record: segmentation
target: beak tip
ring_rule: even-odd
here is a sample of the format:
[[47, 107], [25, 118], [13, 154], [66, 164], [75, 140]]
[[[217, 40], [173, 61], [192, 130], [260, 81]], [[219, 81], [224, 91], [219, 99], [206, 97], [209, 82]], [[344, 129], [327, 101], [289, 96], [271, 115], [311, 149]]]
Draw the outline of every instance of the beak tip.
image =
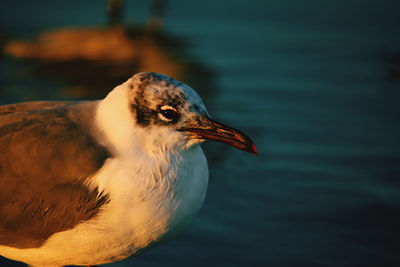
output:
[[258, 152], [256, 147], [254, 143], [252, 145], [252, 150], [254, 150], [250, 153], [256, 156], [258, 155]]

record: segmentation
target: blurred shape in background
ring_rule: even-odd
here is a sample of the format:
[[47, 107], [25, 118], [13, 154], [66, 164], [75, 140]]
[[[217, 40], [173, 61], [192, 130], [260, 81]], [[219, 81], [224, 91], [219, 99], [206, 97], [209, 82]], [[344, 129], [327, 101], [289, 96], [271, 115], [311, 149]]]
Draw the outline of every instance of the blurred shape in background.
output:
[[[22, 60], [31, 67], [30, 75], [48, 80], [59, 81], [67, 85], [58, 92], [56, 97], [67, 98], [83, 98], [90, 99], [104, 97], [111, 89], [137, 72], [148, 71], [162, 73], [183, 81], [198, 89], [207, 88], [212, 88], [212, 72], [206, 67], [195, 60], [186, 51], [187, 45], [181, 38], [165, 33], [161, 30], [166, 9], [166, 2], [162, 0], [151, 0], [151, 15], [146, 26], [129, 26], [122, 23], [122, 10], [124, 5], [122, 0], [109, 0], [107, 7], [110, 23], [110, 27], [94, 28], [65, 28], [43, 33], [32, 40], [12, 40], [5, 43], [4, 50], [6, 55]], [[37, 91], [32, 98], [40, 98], [41, 94]]]
[[[156, 30], [161, 29], [164, 25], [165, 13], [166, 15], [167, 0], [151, 0], [151, 15], [148, 20], [147, 24], [150, 29]], [[109, 17], [110, 25], [118, 25], [122, 23], [123, 11], [124, 7], [123, 0], [109, 0], [107, 4], [107, 12]]]
[[107, 4], [107, 12], [109, 17], [110, 23], [110, 25], [113, 25], [121, 23], [122, 17], [122, 10], [123, 0], [109, 0]]

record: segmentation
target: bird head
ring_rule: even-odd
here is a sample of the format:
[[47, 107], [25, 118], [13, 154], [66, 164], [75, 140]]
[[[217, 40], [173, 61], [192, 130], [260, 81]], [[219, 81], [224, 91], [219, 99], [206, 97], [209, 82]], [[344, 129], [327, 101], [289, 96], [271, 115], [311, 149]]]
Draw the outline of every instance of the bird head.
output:
[[207, 140], [222, 142], [256, 155], [257, 150], [253, 142], [242, 132], [211, 119], [203, 102], [199, 95], [189, 86], [165, 75], [149, 72], [142, 72], [135, 75], [121, 86], [127, 90], [128, 107], [130, 119], [133, 123], [132, 128], [136, 129], [132, 132], [148, 150], [167, 149], [188, 149], [194, 145]]
[[170, 142], [188, 147], [206, 140], [210, 140], [222, 142], [253, 154], [257, 154], [256, 148], [253, 142], [242, 132], [211, 119], [201, 98], [194, 90], [187, 85], [165, 75], [148, 72], [145, 72], [134, 75], [129, 93], [129, 98], [130, 108], [137, 126], [148, 129], [150, 135], [158, 136], [158, 143]]

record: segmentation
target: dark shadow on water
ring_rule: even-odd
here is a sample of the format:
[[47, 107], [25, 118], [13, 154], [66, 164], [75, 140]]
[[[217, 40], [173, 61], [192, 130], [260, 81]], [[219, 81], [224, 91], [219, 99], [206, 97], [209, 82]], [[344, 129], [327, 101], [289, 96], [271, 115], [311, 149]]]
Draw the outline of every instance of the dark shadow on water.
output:
[[394, 82], [400, 82], [400, 52], [394, 52], [390, 53], [386, 53], [384, 57], [384, 60], [386, 64], [386, 71], [388, 80]]
[[9, 260], [0, 256], [0, 266], [15, 267], [26, 267], [27, 265], [20, 262], [16, 262], [16, 261]]

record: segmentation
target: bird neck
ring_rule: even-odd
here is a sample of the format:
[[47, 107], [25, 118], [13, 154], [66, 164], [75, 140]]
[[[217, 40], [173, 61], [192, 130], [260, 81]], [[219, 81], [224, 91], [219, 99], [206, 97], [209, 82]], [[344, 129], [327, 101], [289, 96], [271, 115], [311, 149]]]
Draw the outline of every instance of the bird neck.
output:
[[95, 120], [98, 127], [103, 133], [105, 137], [104, 145], [111, 150], [113, 154], [117, 154], [129, 148], [134, 146], [134, 136], [135, 134], [133, 130], [135, 126], [133, 117], [129, 109], [129, 105], [126, 84], [124, 83], [115, 88], [102, 100], [99, 103], [96, 111]]

